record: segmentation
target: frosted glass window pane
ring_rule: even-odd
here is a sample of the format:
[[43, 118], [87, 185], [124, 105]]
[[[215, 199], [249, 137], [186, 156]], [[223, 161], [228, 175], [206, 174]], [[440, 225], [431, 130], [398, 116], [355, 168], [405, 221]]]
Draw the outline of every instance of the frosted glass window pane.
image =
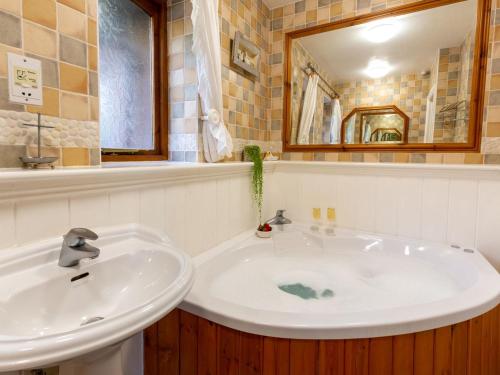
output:
[[153, 92], [152, 51], [152, 18], [130, 0], [99, 0], [100, 84], [100, 106], [101, 146], [105, 148], [150, 150], [154, 149]]

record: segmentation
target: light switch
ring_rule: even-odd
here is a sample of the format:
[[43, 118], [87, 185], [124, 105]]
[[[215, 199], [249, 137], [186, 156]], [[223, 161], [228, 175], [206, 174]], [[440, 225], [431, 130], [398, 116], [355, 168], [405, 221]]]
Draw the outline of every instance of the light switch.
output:
[[41, 61], [12, 53], [8, 53], [8, 68], [9, 90], [9, 100], [14, 103], [18, 103], [25, 104], [43, 106], [42, 75], [42, 68]]

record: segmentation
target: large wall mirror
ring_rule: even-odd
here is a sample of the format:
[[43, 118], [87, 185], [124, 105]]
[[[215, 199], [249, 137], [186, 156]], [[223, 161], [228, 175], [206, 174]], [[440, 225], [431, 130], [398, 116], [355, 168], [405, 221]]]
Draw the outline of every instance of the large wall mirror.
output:
[[490, 0], [427, 0], [366, 15], [288, 33], [285, 70], [286, 83], [284, 121], [284, 151], [361, 151], [373, 149], [439, 151], [454, 150], [479, 151], [486, 69], [490, 7]]

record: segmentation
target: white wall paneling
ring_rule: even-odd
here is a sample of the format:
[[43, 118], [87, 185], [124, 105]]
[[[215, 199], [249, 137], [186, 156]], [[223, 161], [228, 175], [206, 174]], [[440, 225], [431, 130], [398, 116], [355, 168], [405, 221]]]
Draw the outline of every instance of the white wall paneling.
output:
[[[172, 240], [191, 254], [195, 255], [256, 225], [257, 219], [251, 197], [250, 164], [231, 163], [219, 165], [169, 165], [157, 167], [21, 172], [0, 172], [0, 247], [4, 248], [63, 234], [73, 226], [85, 226], [90, 228], [136, 222], [164, 231]], [[277, 209], [284, 208], [292, 219], [300, 221], [311, 220], [312, 207], [322, 207], [324, 217], [329, 206], [337, 209], [338, 225], [350, 228], [478, 248], [500, 269], [500, 167], [491, 167], [336, 163], [320, 162], [266, 162], [264, 219], [272, 217]]]

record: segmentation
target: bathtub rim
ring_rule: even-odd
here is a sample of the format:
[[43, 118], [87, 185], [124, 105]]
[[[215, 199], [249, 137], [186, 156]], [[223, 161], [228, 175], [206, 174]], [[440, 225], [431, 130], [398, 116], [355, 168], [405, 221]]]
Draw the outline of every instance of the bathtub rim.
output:
[[[473, 263], [478, 269], [478, 280], [473, 286], [450, 298], [420, 305], [399, 307], [391, 310], [376, 310], [370, 314], [364, 311], [360, 314], [371, 315], [372, 322], [362, 321], [349, 324], [340, 323], [336, 325], [314, 324], [304, 324], [304, 318], [292, 317], [291, 313], [268, 311], [262, 310], [263, 314], [259, 314], [257, 310], [234, 303], [228, 302], [212, 297], [207, 300], [201, 300], [195, 297], [195, 286], [178, 308], [221, 325], [237, 330], [258, 335], [291, 339], [352, 339], [391, 336], [414, 333], [438, 328], [455, 324], [472, 319], [485, 313], [496, 307], [500, 302], [500, 283], [496, 289], [490, 284], [500, 281], [498, 273], [479, 251], [475, 250]], [[231, 251], [253, 245], [254, 230], [249, 230], [195, 257], [194, 264], [196, 268], [227, 251]], [[388, 239], [405, 240], [401, 237], [352, 230], [350, 232], [383, 237]], [[394, 321], [384, 321], [384, 314], [390, 312]], [[396, 320], [397, 314], [404, 314], [410, 311], [414, 312]], [[354, 315], [361, 313], [339, 314], [335, 317]], [[426, 314], [422, 311], [430, 308], [436, 310]], [[430, 241], [421, 241], [427, 244], [437, 244]], [[450, 301], [454, 303], [452, 309], [448, 305]], [[413, 242], [420, 240], [408, 239]], [[303, 226], [302, 222], [296, 226]]]

